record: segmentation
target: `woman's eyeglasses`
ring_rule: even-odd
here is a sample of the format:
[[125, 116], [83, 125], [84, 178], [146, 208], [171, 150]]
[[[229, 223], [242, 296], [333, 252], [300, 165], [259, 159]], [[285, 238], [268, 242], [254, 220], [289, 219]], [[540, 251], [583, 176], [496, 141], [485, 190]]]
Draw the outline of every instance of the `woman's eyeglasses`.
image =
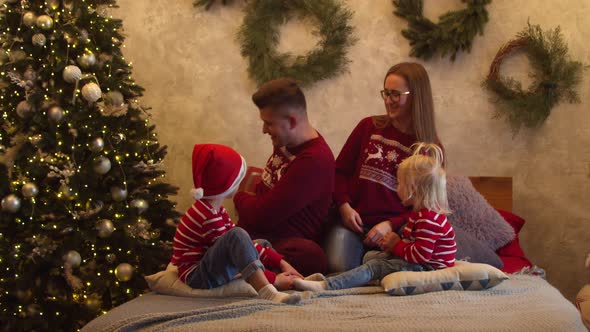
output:
[[402, 92], [395, 90], [387, 90], [385, 89], [380, 91], [381, 97], [385, 100], [389, 97], [394, 101], [399, 101], [401, 97], [401, 95], [409, 95], [410, 93], [409, 91], [403, 92]]

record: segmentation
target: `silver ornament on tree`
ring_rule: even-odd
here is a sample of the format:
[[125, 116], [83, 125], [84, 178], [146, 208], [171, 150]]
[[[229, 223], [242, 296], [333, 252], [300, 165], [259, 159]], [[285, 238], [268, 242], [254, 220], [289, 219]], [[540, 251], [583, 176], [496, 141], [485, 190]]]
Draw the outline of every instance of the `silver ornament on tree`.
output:
[[25, 100], [20, 102], [19, 103], [16, 108], [16, 112], [19, 117], [24, 118], [28, 117], [29, 116], [33, 113], [34, 109], [33, 105], [29, 102]]
[[16, 213], [20, 208], [21, 206], [21, 202], [20, 198], [13, 194], [10, 194], [2, 199], [1, 204], [2, 210], [6, 212], [12, 213]]
[[110, 188], [112, 199], [118, 202], [124, 201], [127, 197], [128, 195], [128, 191], [124, 188], [123, 188], [116, 186], [114, 186]]
[[84, 68], [89, 68], [95, 65], [96, 63], [96, 56], [91, 52], [86, 52], [78, 57], [77, 62]]
[[28, 11], [24, 13], [23, 16], [22, 21], [23, 19], [23, 24], [28, 27], [31, 27], [36, 24], [36, 20], [37, 18], [34, 12], [30, 11]]
[[48, 111], [48, 119], [54, 123], [58, 124], [62, 122], [63, 118], [63, 109], [59, 106], [52, 106]]
[[146, 211], [149, 207], [149, 205], [147, 201], [143, 199], [133, 199], [130, 204], [132, 207], [137, 209], [139, 214], [141, 214]]
[[94, 172], [98, 174], [103, 175], [109, 172], [111, 168], [111, 162], [107, 157], [103, 156], [99, 156], [94, 159], [93, 164], [93, 168]]
[[116, 267], [115, 271], [115, 275], [118, 280], [124, 282], [128, 281], [132, 278], [134, 270], [134, 269], [130, 264], [126, 263], [121, 263]]
[[45, 46], [47, 40], [46, 39], [45, 35], [41, 33], [39, 33], [32, 36], [32, 43], [37, 46], [41, 46], [41, 47]]
[[39, 191], [38, 188], [36, 184], [31, 182], [28, 182], [23, 185], [21, 190], [24, 197], [29, 198], [36, 197]]
[[101, 98], [102, 96], [102, 92], [98, 84], [92, 82], [84, 85], [82, 89], [82, 97], [89, 102], [95, 102]]
[[43, 30], [50, 30], [53, 26], [53, 19], [48, 15], [42, 15], [38, 17], [37, 16], [36, 23], [37, 27], [38, 27]]
[[102, 238], [106, 238], [111, 236], [111, 235], [114, 231], [115, 230], [114, 225], [111, 220], [105, 219], [104, 219], [97, 222], [96, 228], [98, 232], [98, 236]]
[[97, 137], [90, 142], [89, 147], [90, 151], [94, 152], [95, 153], [102, 151], [104, 148], [104, 141], [102, 138], [98, 137]]
[[81, 256], [78, 252], [74, 250], [71, 250], [67, 252], [67, 253], [64, 257], [64, 261], [69, 264], [73, 267], [77, 267], [80, 266], [81, 262]]
[[68, 83], [74, 83], [79, 80], [81, 79], [82, 75], [80, 68], [74, 65], [70, 65], [64, 68], [63, 75], [64, 80]]
[[111, 91], [105, 94], [105, 104], [111, 106], [122, 106], [124, 103], [124, 97], [122, 93], [118, 91]]

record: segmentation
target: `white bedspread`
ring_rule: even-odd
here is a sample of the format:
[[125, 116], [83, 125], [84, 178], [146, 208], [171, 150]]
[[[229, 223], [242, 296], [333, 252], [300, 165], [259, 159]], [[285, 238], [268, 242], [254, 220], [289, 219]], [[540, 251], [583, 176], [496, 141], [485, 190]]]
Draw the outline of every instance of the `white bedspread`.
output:
[[304, 295], [309, 298], [300, 306], [280, 305], [257, 299], [208, 299], [180, 298], [151, 294], [139, 298], [119, 307], [89, 323], [83, 331], [224, 331], [391, 331], [395, 330], [412, 331], [586, 331], [576, 308], [561, 295], [559, 291], [540, 278], [532, 276], [512, 275], [511, 279], [488, 291], [446, 291], [406, 297], [396, 297], [385, 294], [380, 287], [368, 287]]

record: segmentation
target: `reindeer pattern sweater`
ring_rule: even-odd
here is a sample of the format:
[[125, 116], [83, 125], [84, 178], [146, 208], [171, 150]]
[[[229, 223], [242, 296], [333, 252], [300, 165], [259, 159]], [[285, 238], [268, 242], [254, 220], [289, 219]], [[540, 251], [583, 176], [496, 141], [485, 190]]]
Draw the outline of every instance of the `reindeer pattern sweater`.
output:
[[392, 126], [381, 128], [376, 127], [372, 117], [367, 117], [358, 124], [345, 143], [336, 161], [336, 185], [334, 198], [338, 207], [348, 202], [360, 215], [366, 229], [384, 220], [390, 220], [395, 230], [404, 223], [409, 212], [407, 208], [402, 205], [397, 193], [397, 170], [401, 162], [412, 154], [411, 145], [416, 142], [416, 138], [403, 133]]

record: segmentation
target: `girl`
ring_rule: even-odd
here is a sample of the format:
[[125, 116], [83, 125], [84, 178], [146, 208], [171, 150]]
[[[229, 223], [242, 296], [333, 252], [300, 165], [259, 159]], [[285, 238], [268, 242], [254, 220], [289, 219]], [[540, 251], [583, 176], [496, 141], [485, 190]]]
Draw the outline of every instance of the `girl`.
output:
[[[173, 254], [171, 262], [178, 267], [179, 278], [192, 288], [203, 289], [213, 288], [229, 283], [238, 274], [256, 290], [261, 298], [281, 303], [294, 304], [300, 301], [300, 295], [280, 292], [276, 289], [290, 289], [293, 284], [293, 279], [303, 277], [272, 248], [253, 243], [247, 232], [232, 223], [222, 203], [224, 199], [232, 197], [246, 173], [246, 165], [244, 160], [237, 152], [226, 146], [212, 144], [194, 145], [192, 158], [193, 166], [193, 179], [195, 187], [192, 194], [196, 200], [183, 217], [177, 227], [173, 243]], [[265, 269], [265, 266], [283, 271], [279, 276]]]
[[359, 266], [366, 250], [378, 247], [384, 235], [399, 228], [410, 212], [402, 204], [396, 192], [397, 186], [396, 171], [402, 161], [411, 155], [411, 145], [417, 142], [434, 143], [440, 144], [434, 121], [434, 107], [428, 74], [422, 65], [415, 63], [400, 63], [390, 68], [386, 74], [380, 96], [384, 102], [385, 114], [366, 118], [361, 121], [351, 134], [342, 149], [336, 161], [336, 183], [334, 200], [339, 210], [341, 224], [333, 228], [327, 239], [326, 248], [330, 272], [342, 272]]
[[399, 184], [398, 193], [401, 201], [404, 205], [413, 207], [407, 225], [403, 230], [401, 239], [395, 232], [388, 232], [379, 243], [381, 249], [398, 257], [390, 259], [374, 259], [365, 264], [336, 276], [327, 278], [323, 281], [294, 280], [295, 288], [301, 290], [333, 290], [356, 287], [365, 285], [372, 280], [381, 279], [391, 273], [404, 270], [419, 271], [438, 269], [454, 266], [455, 260], [456, 247], [454, 230], [445, 215], [450, 213], [446, 193], [446, 176], [443, 167], [443, 154], [441, 148], [434, 144], [419, 143], [413, 146], [415, 149], [413, 155], [402, 162], [397, 172]]

